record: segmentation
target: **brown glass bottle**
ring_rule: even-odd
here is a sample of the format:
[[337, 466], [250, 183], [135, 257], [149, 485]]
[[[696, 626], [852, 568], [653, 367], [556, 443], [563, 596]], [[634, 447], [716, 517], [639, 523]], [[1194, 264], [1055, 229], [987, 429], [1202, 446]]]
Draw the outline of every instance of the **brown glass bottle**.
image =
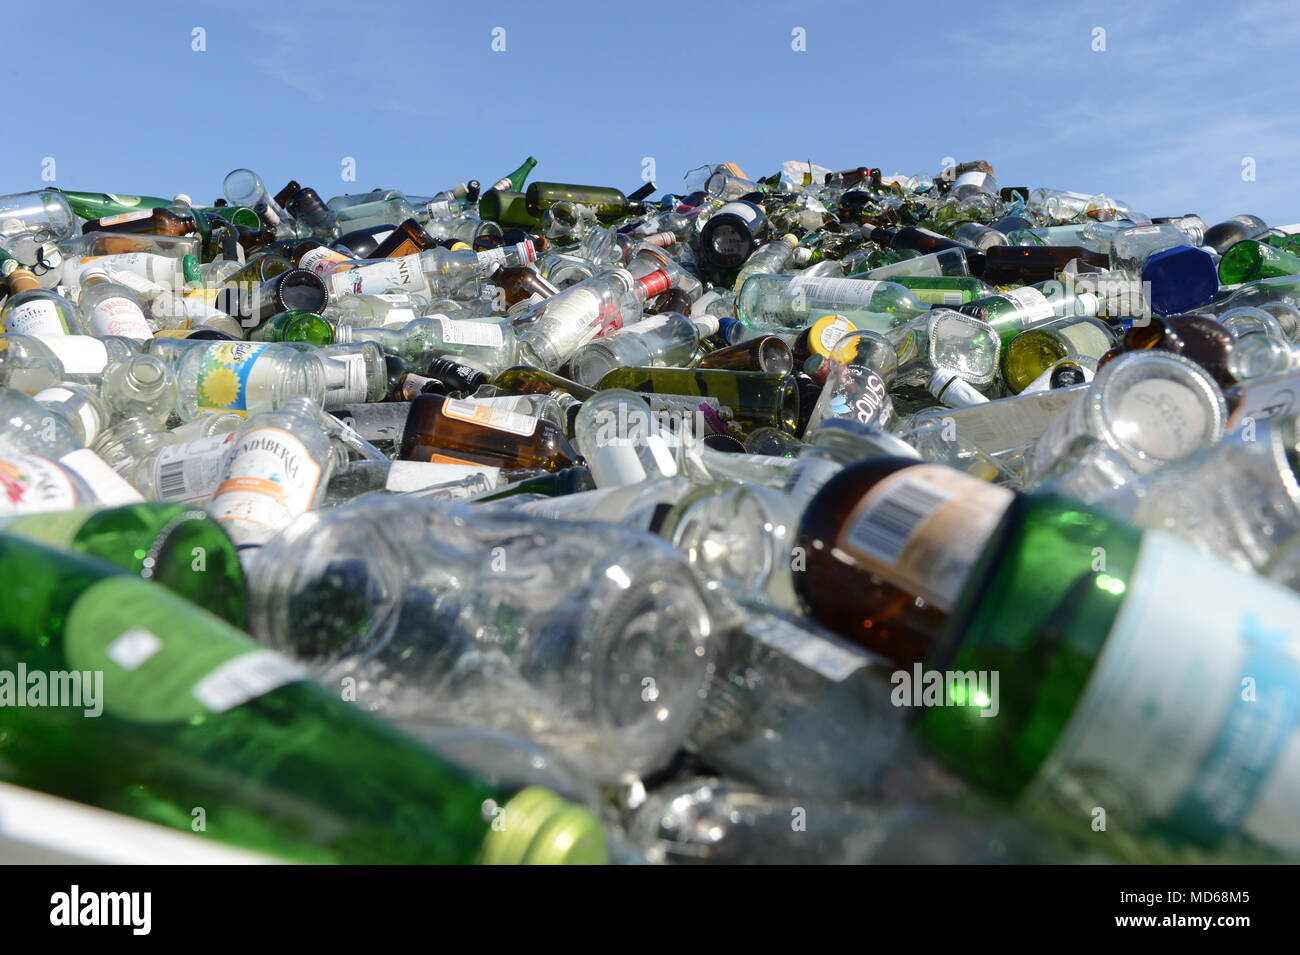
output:
[[481, 464], [505, 468], [537, 468], [559, 470], [584, 463], [558, 426], [549, 421], [502, 410], [492, 406], [463, 401], [432, 394], [421, 394], [413, 399], [402, 437], [399, 456], [401, 460]]
[[776, 373], [786, 374], [793, 370], [794, 360], [790, 346], [782, 339], [776, 336], [762, 336], [710, 352], [702, 357], [696, 364], [697, 368]]
[[677, 288], [672, 288], [653, 299], [646, 307], [647, 311], [656, 314], [675, 312], [689, 317], [692, 303], [690, 296], [682, 290]]
[[924, 661], [944, 629], [957, 600], [1014, 496], [1011, 491], [988, 484], [953, 469], [909, 458], [875, 457], [850, 465], [833, 476], [810, 501], [801, 519], [794, 554], [806, 563], [794, 573], [795, 590], [812, 618], [853, 642], [905, 666]]
[[199, 231], [199, 224], [194, 216], [180, 215], [162, 207], [103, 217], [86, 222], [83, 227], [82, 232], [104, 231], [118, 233], [163, 235], [168, 236], [185, 236]]
[[381, 258], [398, 257], [420, 252], [438, 245], [437, 241], [426, 232], [415, 219], [407, 219], [400, 224], [379, 244], [371, 255], [371, 258]]
[[1071, 260], [1078, 259], [1087, 265], [1102, 269], [1109, 268], [1109, 259], [1107, 255], [1076, 246], [1045, 246], [1041, 247], [993, 246], [983, 253], [985, 257], [981, 276], [985, 282], [994, 285], [1028, 285], [1050, 280], [1066, 267]]
[[1227, 366], [1234, 339], [1232, 333], [1221, 323], [1207, 315], [1193, 314], [1168, 316], [1152, 316], [1148, 322], [1140, 325], [1135, 324], [1125, 333], [1123, 344], [1126, 350], [1158, 349], [1182, 355], [1205, 368], [1223, 388], [1231, 388], [1238, 383]]
[[527, 301], [538, 295], [539, 300], [549, 298], [558, 293], [559, 289], [540, 275], [530, 266], [499, 268], [490, 278], [504, 294], [505, 307], [509, 308], [522, 301]]

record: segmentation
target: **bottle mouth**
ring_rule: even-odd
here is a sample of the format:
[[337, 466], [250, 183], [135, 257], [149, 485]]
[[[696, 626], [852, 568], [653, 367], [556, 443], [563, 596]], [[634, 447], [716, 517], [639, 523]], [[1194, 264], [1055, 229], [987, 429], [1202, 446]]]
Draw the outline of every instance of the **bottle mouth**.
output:
[[799, 390], [794, 376], [787, 374], [782, 380], [780, 388], [779, 405], [779, 426], [781, 430], [793, 435], [797, 434], [800, 422], [801, 407]]

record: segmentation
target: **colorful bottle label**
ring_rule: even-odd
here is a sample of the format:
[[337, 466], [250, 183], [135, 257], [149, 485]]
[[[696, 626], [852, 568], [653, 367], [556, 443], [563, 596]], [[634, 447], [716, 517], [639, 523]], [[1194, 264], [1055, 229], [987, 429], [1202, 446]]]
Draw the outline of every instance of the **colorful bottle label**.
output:
[[19, 514], [70, 510], [90, 503], [79, 490], [69, 471], [56, 461], [32, 455], [15, 455], [0, 459], [0, 514]]
[[102, 300], [91, 309], [89, 319], [89, 327], [93, 335], [100, 336], [111, 335], [143, 340], [151, 339], [153, 334], [140, 307], [133, 301], [122, 296], [111, 296]]
[[321, 475], [321, 469], [300, 440], [285, 430], [271, 427], [251, 428], [239, 436], [231, 453], [229, 468], [208, 509], [219, 521], [235, 525], [230, 531], [240, 543], [265, 539], [287, 526], [293, 519], [309, 510]]
[[268, 343], [222, 342], [208, 346], [199, 363], [197, 377], [197, 405], [203, 409], [229, 411], [247, 416], [249, 378]]
[[354, 261], [347, 256], [325, 246], [321, 246], [312, 249], [302, 255], [297, 267], [313, 272], [319, 277], [335, 271], [341, 266]]
[[225, 712], [282, 686], [307, 678], [299, 665], [260, 647], [243, 633], [165, 589], [135, 577], [115, 576], [95, 582], [76, 600], [68, 614], [64, 635], [64, 652], [72, 670], [103, 673], [103, 712], [129, 722], [154, 725], [182, 723], [206, 715]]
[[1202, 847], [1211, 848], [1239, 834], [1288, 854], [1300, 853], [1300, 814], [1296, 811], [1295, 794], [1300, 791], [1300, 615], [1295, 594], [1257, 576], [1243, 574], [1173, 538], [1149, 531], [1144, 537], [1134, 570], [1127, 583], [1099, 574], [1097, 584], [1123, 588], [1124, 600], [1082, 696], [1024, 800], [1031, 810], [1063, 782], [1072, 789], [1102, 779], [1107, 792], [1122, 794], [1132, 803], [1108, 809], [1140, 827], [1134, 813]]

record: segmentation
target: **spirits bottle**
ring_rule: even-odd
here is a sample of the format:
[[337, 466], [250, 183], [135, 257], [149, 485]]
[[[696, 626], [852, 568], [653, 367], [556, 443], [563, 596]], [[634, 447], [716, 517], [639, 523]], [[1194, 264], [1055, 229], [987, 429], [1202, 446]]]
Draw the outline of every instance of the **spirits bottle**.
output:
[[335, 341], [341, 344], [352, 342], [373, 342], [389, 354], [396, 356], [414, 367], [425, 367], [432, 359], [452, 355], [458, 360], [494, 373], [512, 366], [516, 358], [516, 340], [498, 321], [491, 319], [456, 319], [435, 315], [416, 319], [402, 326], [378, 328], [334, 327]]
[[594, 337], [614, 331], [638, 316], [646, 300], [661, 294], [670, 287], [671, 279], [666, 271], [658, 269], [638, 279], [622, 268], [603, 271], [567, 288], [539, 305], [520, 320], [526, 325], [519, 338], [520, 357], [544, 371], [556, 371], [569, 361], [581, 346]]
[[0, 707], [0, 725], [11, 745], [6, 748], [7, 779], [14, 783], [190, 832], [195, 791], [205, 791], [203, 836], [299, 862], [600, 862], [605, 854], [601, 826], [590, 814], [540, 789], [511, 790], [486, 785], [306, 678], [300, 668], [269, 652], [230, 625], [157, 586], [106, 565], [11, 536], [0, 537], [0, 559], [13, 588], [0, 598], [0, 654], [31, 672], [95, 671], [102, 673], [101, 718], [85, 719], [85, 707]]
[[526, 265], [536, 260], [536, 252], [530, 240], [508, 248], [475, 252], [468, 250], [454, 252], [439, 247], [402, 258], [360, 262], [350, 270], [330, 273], [327, 277], [331, 294], [340, 295], [384, 292], [394, 290], [440, 295], [454, 292], [484, 276], [495, 267]]
[[552, 422], [490, 406], [431, 394], [421, 394], [412, 401], [402, 436], [399, 457], [404, 460], [460, 464], [483, 464], [505, 468], [538, 468], [553, 470], [577, 466], [580, 460], [561, 429]]

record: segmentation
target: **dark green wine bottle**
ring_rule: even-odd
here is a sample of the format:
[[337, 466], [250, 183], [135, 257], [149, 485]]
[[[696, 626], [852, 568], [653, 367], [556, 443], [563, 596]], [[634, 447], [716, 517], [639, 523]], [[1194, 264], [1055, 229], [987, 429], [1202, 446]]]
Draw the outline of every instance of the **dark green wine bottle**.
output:
[[[0, 564], [7, 584], [0, 592], [0, 701], [23, 693], [26, 705], [0, 705], [1, 780], [290, 860], [339, 863], [602, 862], [607, 854], [602, 826], [589, 812], [537, 787], [515, 791], [473, 777], [304, 676], [297, 666], [255, 643], [245, 634], [162, 588], [101, 562], [0, 534]], [[321, 608], [304, 608], [304, 628]], [[32, 694], [44, 687], [39, 706]]]
[[710, 397], [731, 410], [736, 424], [747, 432], [762, 427], [773, 427], [792, 434], [798, 430], [800, 415], [800, 398], [796, 381], [791, 374], [722, 370], [643, 367], [624, 367], [611, 370], [598, 383], [597, 390], [619, 388], [648, 393]]
[[530, 214], [539, 218], [546, 209], [561, 201], [584, 205], [593, 208], [598, 218], [607, 221], [614, 221], [627, 215], [635, 208], [621, 191], [613, 188], [537, 181], [529, 185], [525, 194], [527, 209]]

